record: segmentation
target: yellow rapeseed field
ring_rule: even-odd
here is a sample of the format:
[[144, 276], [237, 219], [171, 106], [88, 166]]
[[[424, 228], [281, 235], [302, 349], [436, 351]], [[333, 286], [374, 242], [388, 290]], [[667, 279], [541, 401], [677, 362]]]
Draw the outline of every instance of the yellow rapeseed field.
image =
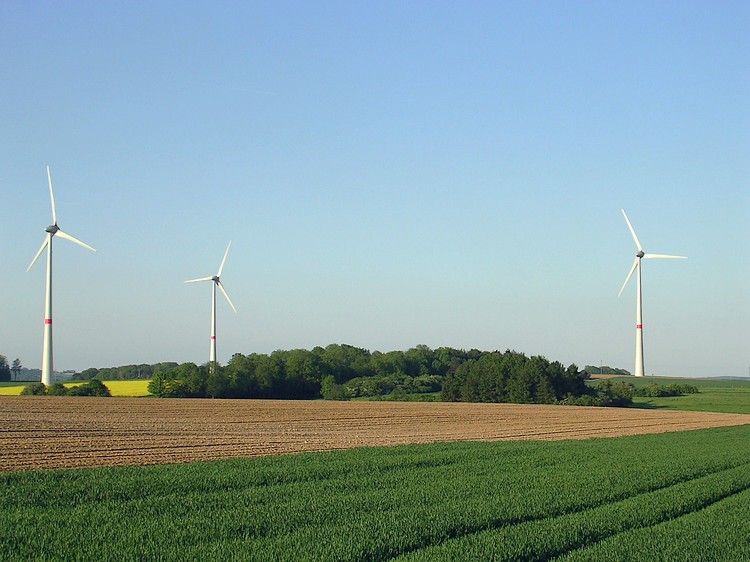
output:
[[21, 391], [25, 385], [19, 385], [17, 386], [0, 386], [0, 396], [8, 396], [19, 395]]
[[115, 381], [103, 381], [110, 391], [112, 396], [131, 397], [137, 397], [148, 396], [150, 395], [147, 389], [148, 384], [151, 380], [134, 380], [130, 381], [124, 380], [119, 380]]
[[[110, 391], [112, 396], [125, 397], [135, 397], [150, 396], [146, 388], [150, 380], [142, 380], [126, 381], [118, 380], [116, 381], [103, 381]], [[0, 396], [10, 396], [19, 395], [24, 387], [32, 383], [25, 383], [12, 386], [0, 386]], [[66, 387], [76, 386], [83, 383], [79, 382], [73, 383], [65, 383]]]

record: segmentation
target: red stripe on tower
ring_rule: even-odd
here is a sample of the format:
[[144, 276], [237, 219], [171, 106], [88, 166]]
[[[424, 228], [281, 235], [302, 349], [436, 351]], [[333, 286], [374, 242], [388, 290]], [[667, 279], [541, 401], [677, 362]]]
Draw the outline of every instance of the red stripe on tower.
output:
[[45, 319], [44, 322], [46, 324], [52, 324], [52, 319]]
[[643, 328], [642, 324], [637, 324], [636, 327], [637, 329], [641, 329]]
[[210, 336], [211, 341], [212, 340], [216, 340], [216, 336]]

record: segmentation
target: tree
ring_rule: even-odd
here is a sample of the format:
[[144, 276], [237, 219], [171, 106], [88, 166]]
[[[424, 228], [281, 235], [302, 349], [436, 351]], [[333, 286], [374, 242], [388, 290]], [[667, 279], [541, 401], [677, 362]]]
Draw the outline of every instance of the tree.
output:
[[155, 396], [162, 397], [165, 389], [165, 377], [164, 373], [160, 372], [156, 372], [147, 386], [147, 391], [151, 394]]
[[230, 386], [229, 379], [224, 368], [218, 365], [214, 365], [212, 369], [209, 370], [206, 383], [206, 395], [212, 398], [225, 398], [229, 396], [230, 392]]
[[0, 381], [11, 381], [11, 372], [7, 362], [7, 358], [3, 355], [0, 355]]
[[322, 395], [325, 400], [349, 400], [350, 397], [346, 389], [343, 385], [337, 384], [334, 375], [327, 375], [322, 381]]
[[22, 370], [22, 367], [20, 359], [16, 358], [17, 359], [14, 359], [12, 363], [11, 370], [13, 372], [14, 376], [14, 380], [17, 380], [21, 370]]

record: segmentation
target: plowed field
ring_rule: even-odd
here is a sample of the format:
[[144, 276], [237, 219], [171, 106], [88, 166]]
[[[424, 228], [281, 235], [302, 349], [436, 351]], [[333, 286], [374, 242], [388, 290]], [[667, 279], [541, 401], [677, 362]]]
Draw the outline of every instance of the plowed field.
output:
[[750, 423], [750, 415], [629, 409], [497, 404], [236, 400], [205, 400], [2, 396], [0, 400], [0, 471], [124, 465], [144, 465], [340, 449], [356, 447], [467, 440], [473, 441], [581, 439], [676, 431]]

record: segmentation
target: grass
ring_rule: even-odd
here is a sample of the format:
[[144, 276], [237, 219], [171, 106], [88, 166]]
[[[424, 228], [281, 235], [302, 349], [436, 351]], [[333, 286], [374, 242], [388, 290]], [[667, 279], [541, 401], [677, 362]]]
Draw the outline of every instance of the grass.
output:
[[[150, 395], [147, 390], [147, 386], [150, 380], [133, 380], [131, 381], [117, 380], [115, 381], [103, 381], [106, 386], [110, 389], [112, 396], [125, 397], [141, 397]], [[0, 383], [0, 395], [19, 395], [24, 387], [34, 383], [22, 383], [12, 382], [10, 383]], [[66, 387], [76, 386], [81, 384], [85, 381], [64, 383]]]
[[679, 433], [580, 441], [433, 444], [150, 467], [0, 473], [0, 559], [187, 560], [425, 561], [496, 560], [748, 560], [749, 511], [750, 499], [750, 425]]
[[634, 397], [634, 407], [643, 407], [693, 411], [702, 411], [750, 414], [750, 386], [746, 389], [717, 389], [708, 387], [701, 389], [700, 393], [675, 397], [650, 398], [644, 397]]
[[634, 407], [649, 408], [658, 408], [689, 411], [710, 411], [714, 412], [750, 414], [750, 381], [734, 380], [686, 379], [671, 379], [655, 377], [623, 377], [609, 380], [621, 380], [641, 387], [655, 381], [658, 385], [679, 384], [690, 384], [699, 388], [699, 393], [673, 397], [654, 398], [646, 397], [634, 397]]

